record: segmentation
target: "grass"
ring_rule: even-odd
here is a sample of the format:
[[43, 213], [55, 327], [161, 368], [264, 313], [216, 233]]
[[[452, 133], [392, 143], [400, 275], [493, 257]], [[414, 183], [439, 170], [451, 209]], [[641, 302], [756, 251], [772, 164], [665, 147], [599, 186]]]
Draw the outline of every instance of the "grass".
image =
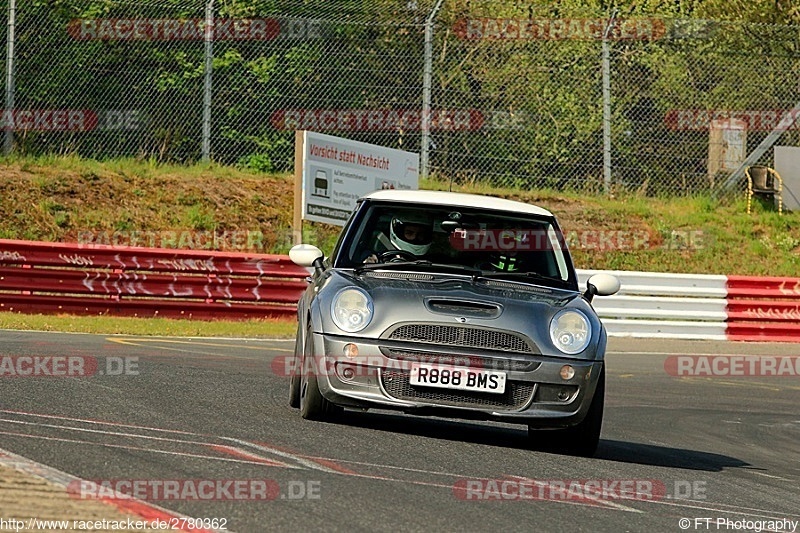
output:
[[250, 252], [275, 253], [286, 248], [292, 217], [292, 178], [286, 175], [271, 175], [212, 164], [200, 164], [186, 167], [157, 164], [148, 160], [122, 159], [103, 162], [78, 158], [48, 156], [27, 158], [16, 157], [0, 158], [0, 236], [7, 238], [68, 242], [94, 242], [85, 237], [93, 235], [103, 237], [115, 232], [247, 232], [264, 236], [262, 247]]
[[265, 338], [294, 338], [296, 330], [296, 320], [208, 321], [176, 320], [160, 318], [151, 319], [126, 317], [53, 315], [31, 315], [3, 312], [0, 316], [0, 329], [71, 332], [77, 333], [196, 337]]

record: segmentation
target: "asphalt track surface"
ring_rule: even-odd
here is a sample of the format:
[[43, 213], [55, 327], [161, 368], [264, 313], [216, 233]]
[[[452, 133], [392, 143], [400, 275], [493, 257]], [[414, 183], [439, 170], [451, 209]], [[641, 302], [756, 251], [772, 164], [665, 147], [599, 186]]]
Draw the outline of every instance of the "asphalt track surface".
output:
[[[607, 361], [607, 402], [602, 438], [596, 458], [579, 458], [527, 449], [525, 428], [511, 425], [415, 417], [387, 412], [351, 412], [335, 423], [305, 421], [287, 403], [287, 378], [273, 371], [272, 359], [291, 354], [293, 341], [175, 339], [0, 331], [0, 356], [95, 356], [104, 375], [76, 377], [0, 377], [0, 447], [87, 480], [272, 480], [280, 492], [270, 501], [158, 501], [153, 503], [191, 517], [225, 518], [227, 529], [240, 532], [305, 530], [404, 531], [753, 531], [718, 524], [717, 520], [800, 520], [800, 384], [798, 377], [673, 377], [665, 369], [665, 361], [673, 355], [800, 355], [798, 345], [611, 339]], [[549, 484], [560, 481], [644, 481], [657, 488], [651, 498], [641, 484], [635, 499], [589, 498], [563, 492], [500, 501], [489, 480], [521, 481]], [[137, 375], [107, 375], [106, 358], [125, 358], [138, 364]], [[453, 487], [470, 482], [483, 484], [467, 498]], [[504, 492], [513, 496], [515, 485], [506, 483]], [[688, 530], [679, 524], [682, 517], [691, 520]]]

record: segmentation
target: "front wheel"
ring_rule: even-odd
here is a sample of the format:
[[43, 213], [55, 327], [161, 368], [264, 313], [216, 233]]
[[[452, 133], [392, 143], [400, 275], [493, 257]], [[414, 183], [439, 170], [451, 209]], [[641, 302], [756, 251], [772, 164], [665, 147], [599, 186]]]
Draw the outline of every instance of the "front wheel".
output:
[[289, 405], [293, 408], [300, 408], [300, 402], [301, 367], [303, 348], [303, 340], [301, 335], [302, 325], [298, 321], [298, 325], [292, 364], [290, 366], [292, 370], [289, 387]]
[[600, 438], [604, 408], [605, 386], [605, 371], [602, 367], [592, 402], [587, 414], [583, 421], [572, 427], [556, 430], [541, 430], [529, 427], [528, 433], [530, 442], [535, 448], [542, 448], [548, 451], [563, 452], [572, 455], [587, 457], [592, 457], [596, 452]]
[[323, 397], [319, 390], [316, 369], [312, 328], [310, 322], [306, 329], [306, 335], [302, 357], [299, 396], [299, 404], [301, 415], [304, 419], [323, 421], [329, 419], [337, 412], [337, 408]]

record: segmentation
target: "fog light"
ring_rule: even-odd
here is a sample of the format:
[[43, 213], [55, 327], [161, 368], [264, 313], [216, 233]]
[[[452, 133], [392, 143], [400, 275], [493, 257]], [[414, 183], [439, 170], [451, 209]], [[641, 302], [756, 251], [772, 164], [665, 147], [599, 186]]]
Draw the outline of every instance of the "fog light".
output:
[[560, 376], [565, 380], [569, 380], [573, 378], [575, 374], [575, 369], [570, 365], [563, 365], [560, 370]]
[[353, 379], [355, 372], [352, 367], [348, 367], [343, 369], [342, 374], [345, 379]]
[[568, 385], [538, 384], [535, 399], [536, 402], [564, 403], [569, 401], [574, 398], [576, 393], [580, 389], [576, 386]]
[[343, 351], [344, 355], [349, 358], [354, 358], [358, 357], [359, 351], [357, 345], [349, 343], [344, 346]]

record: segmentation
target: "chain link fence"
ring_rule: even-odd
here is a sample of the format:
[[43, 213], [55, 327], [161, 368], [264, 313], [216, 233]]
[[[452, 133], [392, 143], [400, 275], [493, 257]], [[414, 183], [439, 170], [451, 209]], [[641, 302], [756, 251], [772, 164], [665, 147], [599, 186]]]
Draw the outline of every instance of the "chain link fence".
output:
[[320, 2], [282, 0], [3, 0], [0, 12], [9, 18], [0, 35], [7, 44], [3, 123], [7, 148], [23, 154], [73, 153], [96, 158], [127, 156], [188, 164], [206, 158], [263, 171], [290, 171], [293, 165], [293, 130], [307, 129], [422, 153], [423, 170], [439, 179], [517, 188], [546, 188], [592, 192], [623, 190], [654, 194], [690, 194], [727, 189], [742, 162], [771, 164], [771, 145], [799, 145], [798, 126], [793, 120], [800, 100], [800, 32], [797, 27], [669, 18], [503, 2], [447, 0], [335, 0]]

